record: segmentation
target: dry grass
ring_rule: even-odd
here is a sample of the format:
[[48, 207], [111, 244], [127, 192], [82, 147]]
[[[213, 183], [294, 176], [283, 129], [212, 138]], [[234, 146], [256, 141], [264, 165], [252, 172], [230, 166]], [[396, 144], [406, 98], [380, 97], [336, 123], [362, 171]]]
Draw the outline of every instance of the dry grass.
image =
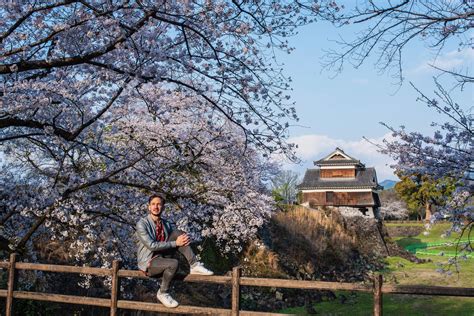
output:
[[72, 260], [72, 256], [70, 254], [70, 250], [69, 245], [63, 242], [48, 240], [45, 238], [35, 240], [35, 248], [38, 252], [38, 257], [41, 258], [41, 262], [53, 263], [58, 264], [64, 264], [68, 263]]
[[273, 218], [274, 222], [286, 230], [290, 237], [303, 236], [309, 243], [313, 245], [312, 250], [320, 254], [328, 250], [328, 247], [333, 247], [344, 253], [354, 248], [356, 244], [356, 236], [349, 233], [347, 228], [341, 215], [337, 212], [330, 212], [323, 208], [313, 210], [300, 206], [294, 206], [289, 211], [276, 214]]
[[243, 274], [247, 276], [262, 277], [285, 277], [285, 273], [281, 269], [279, 263], [280, 263], [280, 259], [278, 254], [264, 246], [258, 241], [254, 241], [246, 248], [243, 254], [244, 261], [242, 264], [243, 270]]
[[284, 277], [308, 279], [318, 278], [333, 280], [361, 279], [367, 262], [360, 251], [361, 243], [370, 246], [370, 242], [364, 239], [368, 236], [365, 231], [361, 231], [360, 226], [343, 218], [338, 211], [323, 209], [310, 209], [299, 206], [295, 206], [274, 215], [262, 235], [265, 245], [260, 239], [248, 246], [243, 255], [243, 262], [244, 274], [261, 277]]

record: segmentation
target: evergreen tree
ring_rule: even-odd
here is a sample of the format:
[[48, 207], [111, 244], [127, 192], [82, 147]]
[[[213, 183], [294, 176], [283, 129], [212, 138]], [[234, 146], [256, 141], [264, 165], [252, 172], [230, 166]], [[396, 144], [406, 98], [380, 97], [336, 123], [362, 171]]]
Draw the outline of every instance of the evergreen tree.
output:
[[455, 182], [450, 178], [443, 178], [435, 180], [426, 175], [416, 174], [412, 175], [404, 175], [400, 177], [402, 180], [395, 185], [395, 189], [398, 195], [406, 202], [411, 215], [415, 215], [420, 219], [424, 217], [426, 221], [430, 221], [433, 209], [433, 206], [444, 206], [446, 203], [446, 197], [451, 195], [455, 188]]

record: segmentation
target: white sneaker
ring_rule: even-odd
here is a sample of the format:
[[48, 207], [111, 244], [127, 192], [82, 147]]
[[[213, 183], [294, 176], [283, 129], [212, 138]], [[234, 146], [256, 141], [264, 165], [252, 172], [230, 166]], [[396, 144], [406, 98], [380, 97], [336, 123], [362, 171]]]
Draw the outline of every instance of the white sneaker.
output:
[[176, 308], [179, 304], [177, 301], [172, 298], [170, 294], [166, 293], [160, 293], [160, 291], [158, 291], [156, 297], [157, 295], [157, 299], [166, 307], [171, 308]]
[[196, 262], [190, 269], [190, 274], [199, 275], [213, 275], [214, 273], [214, 272], [205, 268], [201, 262]]

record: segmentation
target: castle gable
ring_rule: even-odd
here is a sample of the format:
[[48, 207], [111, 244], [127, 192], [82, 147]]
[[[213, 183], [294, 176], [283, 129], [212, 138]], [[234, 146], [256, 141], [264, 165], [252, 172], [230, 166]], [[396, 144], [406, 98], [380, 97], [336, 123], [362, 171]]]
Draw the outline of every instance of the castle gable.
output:
[[323, 168], [327, 166], [334, 166], [343, 167], [343, 166], [355, 168], [357, 166], [363, 166], [360, 162], [360, 161], [346, 154], [342, 149], [338, 148], [336, 148], [334, 152], [333, 152], [327, 156], [319, 160], [314, 162], [314, 166], [318, 166]]

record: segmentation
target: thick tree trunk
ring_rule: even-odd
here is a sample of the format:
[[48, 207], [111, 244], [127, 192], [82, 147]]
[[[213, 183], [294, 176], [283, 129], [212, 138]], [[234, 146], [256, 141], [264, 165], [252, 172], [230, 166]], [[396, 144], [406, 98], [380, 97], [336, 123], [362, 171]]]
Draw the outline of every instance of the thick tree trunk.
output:
[[425, 204], [425, 221], [428, 222], [431, 220], [432, 213], [431, 209], [432, 207], [431, 203], [427, 202]]

